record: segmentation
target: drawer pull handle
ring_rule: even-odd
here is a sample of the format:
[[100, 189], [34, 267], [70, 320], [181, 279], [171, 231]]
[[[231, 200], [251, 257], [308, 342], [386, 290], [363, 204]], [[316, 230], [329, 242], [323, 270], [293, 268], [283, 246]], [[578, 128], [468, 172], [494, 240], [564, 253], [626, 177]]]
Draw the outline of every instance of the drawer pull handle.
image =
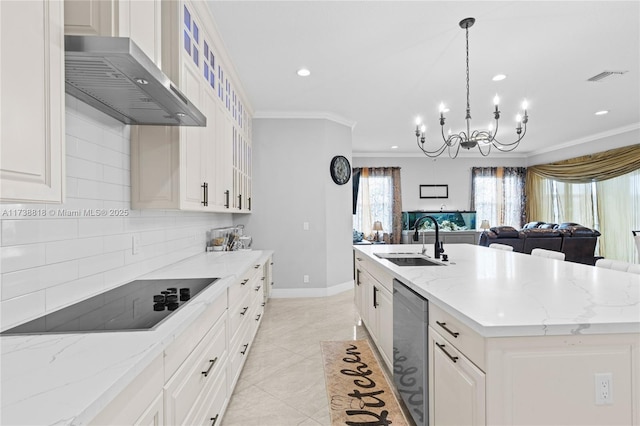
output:
[[450, 329], [446, 327], [446, 323], [444, 322], [442, 322], [436, 321], [437, 324], [450, 334], [455, 338], [457, 338], [458, 337], [460, 333], [451, 331]]
[[265, 305], [265, 303], [263, 303], [262, 302], [261, 307], [264, 307]]
[[249, 280], [250, 279], [246, 279], [242, 281], [241, 284], [241, 285], [245, 285]]
[[261, 280], [264, 281], [265, 279], [264, 275], [262, 278], [261, 276]]
[[247, 307], [244, 307], [242, 312], [240, 312], [240, 315], [245, 315], [248, 309], [248, 305]]
[[445, 346], [444, 344], [440, 344], [436, 342], [436, 344], [451, 360], [455, 363], [457, 363], [458, 358], [457, 356], [453, 356], [447, 352], [444, 348], [445, 348]]
[[256, 321], [260, 321], [259, 320], [261, 316], [261, 314], [258, 314], [256, 318]]
[[220, 414], [216, 414], [216, 416], [209, 419], [212, 421], [211, 426], [215, 426], [216, 423], [218, 419], [219, 415]]
[[261, 286], [257, 286], [255, 289], [256, 293], [257, 292], [260, 290]]
[[208, 369], [207, 370], [202, 372], [202, 373], [206, 378], [215, 364], [218, 358], [217, 357], [214, 359], [209, 361], [210, 364]]
[[260, 266], [260, 264], [258, 264], [254, 266], [254, 269], [258, 269]]
[[355, 258], [359, 261], [362, 261], [362, 258], [357, 257]]
[[244, 345], [244, 350], [240, 352], [243, 355], [245, 355], [247, 351], [249, 344], [244, 344], [243, 347]]

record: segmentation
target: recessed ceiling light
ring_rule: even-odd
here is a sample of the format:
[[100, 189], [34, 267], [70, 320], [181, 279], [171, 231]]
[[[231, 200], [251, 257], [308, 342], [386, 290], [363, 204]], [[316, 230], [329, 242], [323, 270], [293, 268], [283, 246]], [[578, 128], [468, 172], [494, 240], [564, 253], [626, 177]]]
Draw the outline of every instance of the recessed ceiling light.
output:
[[391, 145], [391, 149], [398, 149], [398, 146], [396, 145], [392, 146]]
[[506, 77], [506, 75], [502, 74], [497, 74], [491, 79], [494, 81], [500, 81], [505, 79]]
[[605, 115], [609, 113], [609, 111], [607, 110], [601, 110], [596, 112], [595, 111], [595, 115]]
[[297, 71], [297, 75], [302, 77], [306, 77], [310, 75], [311, 74], [310, 70], [305, 68], [302, 68]]

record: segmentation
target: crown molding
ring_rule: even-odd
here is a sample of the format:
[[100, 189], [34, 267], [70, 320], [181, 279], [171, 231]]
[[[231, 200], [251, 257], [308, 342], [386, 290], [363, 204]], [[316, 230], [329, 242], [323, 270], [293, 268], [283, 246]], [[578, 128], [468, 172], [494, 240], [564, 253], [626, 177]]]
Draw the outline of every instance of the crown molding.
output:
[[556, 146], [533, 151], [528, 153], [526, 157], [531, 157], [543, 154], [551, 153], [586, 143], [591, 142], [610, 137], [640, 129], [640, 123], [635, 123], [630, 125], [621, 127], [604, 132], [598, 133], [564, 143]]
[[352, 131], [358, 123], [333, 113], [322, 111], [311, 111], [307, 112], [299, 111], [256, 111], [253, 116], [253, 119], [323, 119], [332, 121], [350, 128]]

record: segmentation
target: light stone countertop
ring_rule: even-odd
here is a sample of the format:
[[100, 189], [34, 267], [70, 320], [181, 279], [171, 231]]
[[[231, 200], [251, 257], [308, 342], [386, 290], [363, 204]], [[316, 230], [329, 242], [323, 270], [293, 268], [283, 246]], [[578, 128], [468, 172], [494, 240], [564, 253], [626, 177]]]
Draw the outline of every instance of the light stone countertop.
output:
[[133, 379], [191, 324], [243, 273], [255, 264], [266, 262], [272, 251], [246, 251], [199, 254], [140, 277], [138, 279], [163, 278], [220, 278], [156, 328], [148, 331], [101, 332], [93, 333], [27, 335], [21, 336], [1, 336], [0, 380], [1, 384], [1, 410], [0, 425], [85, 425], [115, 398]]
[[[398, 266], [385, 259], [378, 258], [374, 253], [421, 252], [422, 244], [382, 245], [354, 245], [354, 249], [379, 265], [394, 277], [442, 309], [453, 315], [484, 337], [605, 334], [620, 333], [640, 333], [640, 275], [605, 269], [587, 265], [555, 260], [467, 244], [445, 244], [445, 252], [449, 257], [448, 266]], [[426, 244], [427, 254], [433, 258], [433, 244]]]

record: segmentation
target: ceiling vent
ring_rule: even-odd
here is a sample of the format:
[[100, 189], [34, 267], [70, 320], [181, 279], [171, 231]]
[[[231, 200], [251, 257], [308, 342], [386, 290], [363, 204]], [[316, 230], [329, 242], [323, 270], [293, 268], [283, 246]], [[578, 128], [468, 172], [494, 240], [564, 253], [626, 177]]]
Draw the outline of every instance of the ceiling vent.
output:
[[613, 76], [625, 74], [628, 71], [604, 71], [588, 79], [587, 81], [592, 82], [600, 82]]

